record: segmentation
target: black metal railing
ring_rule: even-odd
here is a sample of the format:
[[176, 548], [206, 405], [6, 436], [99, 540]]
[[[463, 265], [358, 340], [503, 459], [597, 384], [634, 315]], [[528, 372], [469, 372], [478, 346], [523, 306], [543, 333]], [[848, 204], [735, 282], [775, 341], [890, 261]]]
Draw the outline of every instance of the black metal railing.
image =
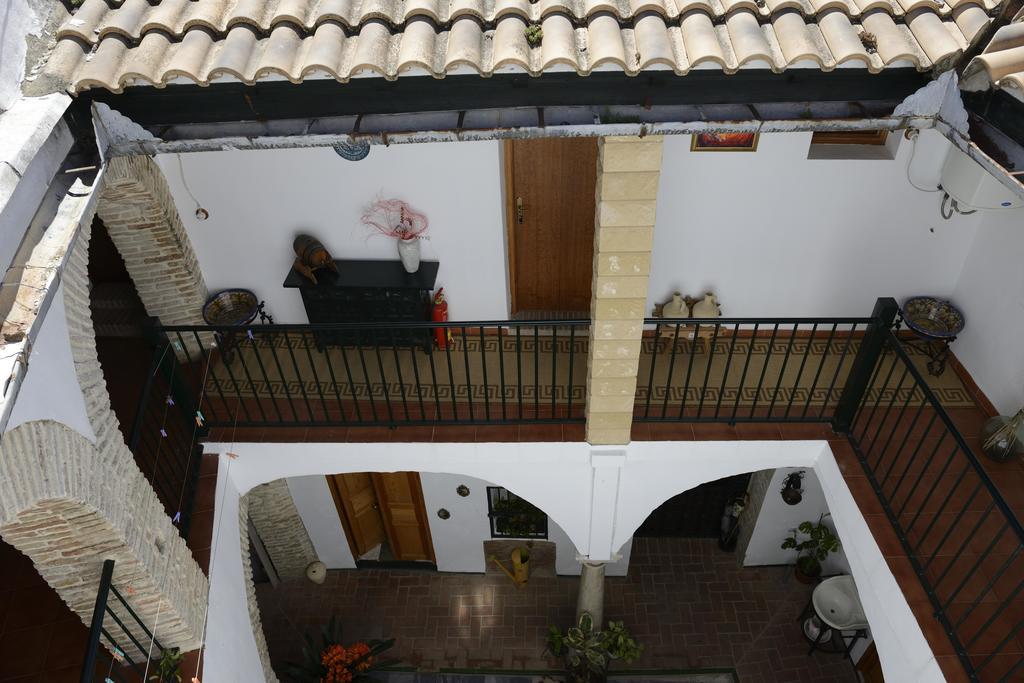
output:
[[178, 362], [180, 382], [196, 391], [197, 408], [205, 427], [370, 426], [583, 422], [584, 416], [589, 320], [476, 322], [285, 325], [256, 325], [246, 328], [195, 326], [166, 326], [158, 329], [168, 340], [163, 349]]
[[151, 324], [147, 331], [154, 346], [153, 362], [144, 381], [138, 408], [129, 433], [128, 445], [141, 469], [182, 536], [187, 539], [203, 450], [198, 438], [206, 433], [206, 427], [197, 423], [196, 387], [187, 384], [187, 376], [167, 337]]
[[104, 562], [91, 623], [86, 653], [80, 677], [80, 683], [103, 683], [109, 681], [116, 683], [140, 683], [145, 680], [146, 665], [151, 654], [155, 661], [161, 656], [163, 648], [113, 583], [114, 560], [109, 559]]
[[645, 333], [642, 341], [634, 417], [640, 422], [832, 422], [866, 330], [872, 325], [873, 318], [770, 319], [721, 319], [645, 320]]
[[1024, 660], [1017, 639], [1024, 627], [1024, 528], [891, 328], [879, 326], [865, 340], [864, 347], [876, 347], [860, 375], [864, 387], [852, 413], [847, 435], [926, 593], [933, 614], [947, 634], [972, 681], [1018, 681], [1024, 679]]

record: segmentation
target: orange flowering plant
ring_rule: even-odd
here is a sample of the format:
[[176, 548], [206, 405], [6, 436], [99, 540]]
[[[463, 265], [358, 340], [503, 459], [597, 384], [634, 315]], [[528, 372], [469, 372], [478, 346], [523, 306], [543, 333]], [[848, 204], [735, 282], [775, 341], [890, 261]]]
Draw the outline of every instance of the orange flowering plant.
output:
[[394, 639], [383, 640], [357, 641], [347, 645], [343, 643], [337, 620], [333, 617], [321, 630], [319, 643], [308, 633], [304, 635], [303, 660], [300, 664], [291, 663], [285, 668], [289, 677], [298, 683], [356, 683], [373, 679], [371, 672], [393, 664], [395, 660], [384, 660], [379, 655], [394, 645]]

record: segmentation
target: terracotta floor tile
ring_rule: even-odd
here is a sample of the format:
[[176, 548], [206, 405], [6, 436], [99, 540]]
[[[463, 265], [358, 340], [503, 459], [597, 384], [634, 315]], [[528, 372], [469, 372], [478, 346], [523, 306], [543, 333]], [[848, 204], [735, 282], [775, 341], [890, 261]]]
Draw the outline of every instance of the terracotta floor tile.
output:
[[476, 437], [476, 427], [464, 425], [439, 425], [434, 428], [432, 440], [435, 442], [456, 442], [471, 443], [475, 441]]
[[549, 442], [562, 441], [562, 426], [555, 424], [524, 424], [520, 426], [520, 442]]
[[476, 427], [475, 438], [477, 442], [518, 442], [519, 438], [519, 425], [486, 425]]
[[689, 424], [685, 423], [663, 422], [655, 422], [648, 425], [650, 440], [657, 441], [688, 441], [694, 439], [694, 434], [693, 427]]
[[[524, 589], [516, 590], [504, 576], [491, 574], [452, 574], [390, 570], [340, 570], [329, 572], [328, 582], [317, 587], [304, 580], [284, 581], [278, 589], [258, 585], [257, 595], [274, 666], [298, 656], [303, 629], [318, 628], [328, 613], [338, 615], [353, 638], [395, 636], [398, 642], [390, 654], [424, 669], [472, 665], [496, 668], [557, 668], [560, 662], [542, 655], [548, 624], [569, 624], [574, 618], [578, 578], [533, 576]], [[840, 657], [820, 652], [808, 657], [797, 616], [809, 598], [811, 587], [792, 581], [787, 567], [739, 568], [735, 555], [720, 551], [713, 539], [641, 539], [634, 539], [630, 576], [606, 578], [606, 617], [623, 620], [646, 649], [632, 668], [735, 667], [742, 681], [834, 683], [856, 683], [851, 665]], [[424, 591], [421, 596], [405, 590], [406, 582], [415, 580]], [[327, 602], [332, 608], [319, 617], [315, 607]], [[699, 577], [686, 568], [706, 568]]]

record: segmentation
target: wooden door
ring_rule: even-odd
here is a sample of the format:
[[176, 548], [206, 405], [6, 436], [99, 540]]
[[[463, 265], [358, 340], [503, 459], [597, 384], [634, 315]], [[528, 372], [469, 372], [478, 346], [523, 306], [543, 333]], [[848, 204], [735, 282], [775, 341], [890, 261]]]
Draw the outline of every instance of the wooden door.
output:
[[401, 561], [425, 560], [434, 562], [434, 553], [418, 472], [399, 472], [397, 473], [375, 473], [371, 475], [391, 551], [395, 559]]
[[329, 475], [327, 478], [353, 554], [356, 558], [360, 557], [381, 544], [386, 538], [385, 528], [378, 502], [373, 480], [369, 473], [351, 473], [345, 474]]
[[512, 313], [527, 311], [590, 311], [597, 172], [597, 138], [549, 138], [544, 139], [508, 141], [505, 148], [506, 182], [508, 205], [507, 215]]

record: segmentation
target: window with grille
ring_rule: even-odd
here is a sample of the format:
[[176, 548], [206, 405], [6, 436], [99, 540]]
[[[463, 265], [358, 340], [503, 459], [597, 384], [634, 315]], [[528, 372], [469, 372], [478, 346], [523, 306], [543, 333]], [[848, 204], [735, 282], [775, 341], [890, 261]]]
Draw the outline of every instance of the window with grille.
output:
[[546, 539], [548, 535], [548, 520], [546, 515], [530, 503], [501, 487], [487, 487], [488, 511], [492, 538], [533, 538]]

